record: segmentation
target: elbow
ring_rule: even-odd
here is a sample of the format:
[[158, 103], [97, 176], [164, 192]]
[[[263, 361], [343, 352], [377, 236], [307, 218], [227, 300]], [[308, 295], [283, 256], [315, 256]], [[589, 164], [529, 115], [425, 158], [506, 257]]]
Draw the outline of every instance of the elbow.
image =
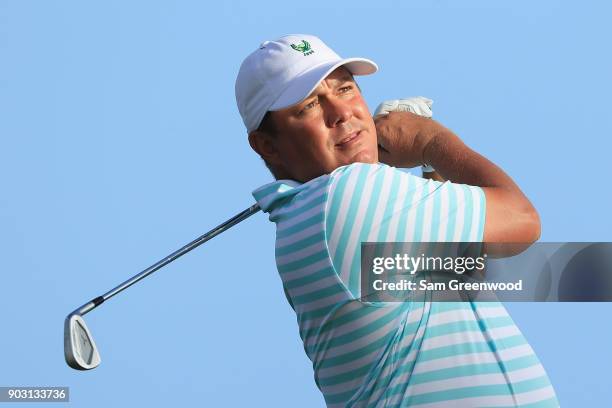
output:
[[541, 238], [541, 224], [538, 212], [528, 199], [521, 193], [513, 191], [508, 191], [504, 189], [487, 189], [487, 209], [484, 236], [483, 238], [485, 242], [496, 243], [505, 243], [526, 244], [526, 248]]
[[509, 225], [503, 236], [491, 241], [486, 241], [486, 253], [495, 258], [503, 258], [517, 255], [530, 248], [533, 243], [540, 239], [541, 231], [541, 227], [540, 218], [536, 210], [530, 204], [528, 207], [515, 212], [508, 214], [512, 226]]
[[530, 242], [535, 242], [539, 240], [541, 236], [541, 221], [539, 215], [535, 209], [534, 210], [533, 214], [532, 229], [532, 241]]
[[522, 231], [521, 236], [523, 237], [522, 242], [529, 243], [533, 243], [539, 240], [541, 236], [541, 221], [538, 212], [529, 202], [525, 209], [524, 208], [520, 217], [521, 221], [520, 223]]

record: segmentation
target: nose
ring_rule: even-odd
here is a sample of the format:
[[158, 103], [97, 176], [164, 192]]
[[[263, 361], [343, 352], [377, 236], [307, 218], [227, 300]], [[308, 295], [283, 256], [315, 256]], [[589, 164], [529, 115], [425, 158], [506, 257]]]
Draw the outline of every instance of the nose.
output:
[[348, 101], [338, 97], [334, 97], [327, 100], [326, 118], [327, 126], [330, 127], [335, 127], [341, 124], [346, 122], [353, 116], [351, 104]]

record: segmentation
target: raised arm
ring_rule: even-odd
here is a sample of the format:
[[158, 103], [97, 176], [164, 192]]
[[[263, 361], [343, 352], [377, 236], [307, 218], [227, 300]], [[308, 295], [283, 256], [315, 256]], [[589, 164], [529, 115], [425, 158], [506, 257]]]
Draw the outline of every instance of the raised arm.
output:
[[380, 147], [379, 152], [379, 161], [398, 167], [414, 167], [424, 163], [431, 164], [441, 177], [452, 182], [472, 185], [482, 187], [486, 197], [486, 219], [484, 233], [484, 242], [515, 243], [532, 243], [540, 237], [540, 221], [536, 210], [512, 179], [499, 167], [467, 146], [451, 131], [432, 119], [426, 119], [408, 112], [392, 112], [387, 115], [376, 119], [377, 133]]

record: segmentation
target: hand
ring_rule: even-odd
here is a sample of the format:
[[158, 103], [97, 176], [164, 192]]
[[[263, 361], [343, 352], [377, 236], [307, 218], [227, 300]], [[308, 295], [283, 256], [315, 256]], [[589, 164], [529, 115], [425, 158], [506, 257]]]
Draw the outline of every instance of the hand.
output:
[[419, 96], [415, 97], [401, 99], [389, 100], [382, 102], [377, 108], [374, 114], [374, 117], [381, 115], [385, 115], [392, 111], [401, 112], [410, 112], [424, 117], [431, 118], [433, 114], [431, 109], [433, 102], [432, 100], [424, 97]]
[[374, 121], [376, 126], [379, 148], [379, 160], [392, 166], [405, 168], [418, 166], [424, 164], [423, 155], [426, 146], [434, 135], [446, 129], [434, 120], [408, 112], [391, 112], [383, 116], [375, 117]]
[[[384, 101], [378, 106], [375, 112], [374, 117], [381, 115], [385, 115], [391, 112], [409, 112], [428, 118], [432, 118], [433, 114], [432, 109], [433, 100], [421, 96], [415, 97]], [[425, 178], [434, 179], [438, 181], [444, 181], [444, 179], [428, 165], [428, 171], [423, 165], [423, 177]]]

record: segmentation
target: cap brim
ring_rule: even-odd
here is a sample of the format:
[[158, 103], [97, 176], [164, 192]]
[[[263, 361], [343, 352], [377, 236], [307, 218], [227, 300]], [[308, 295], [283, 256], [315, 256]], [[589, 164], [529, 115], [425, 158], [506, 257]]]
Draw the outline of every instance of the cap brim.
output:
[[378, 70], [378, 66], [372, 61], [364, 58], [347, 58], [324, 63], [314, 67], [296, 76], [269, 109], [273, 111], [284, 109], [299, 103], [309, 96], [324, 78], [340, 66], [345, 66], [352, 75], [366, 75], [374, 73]]

